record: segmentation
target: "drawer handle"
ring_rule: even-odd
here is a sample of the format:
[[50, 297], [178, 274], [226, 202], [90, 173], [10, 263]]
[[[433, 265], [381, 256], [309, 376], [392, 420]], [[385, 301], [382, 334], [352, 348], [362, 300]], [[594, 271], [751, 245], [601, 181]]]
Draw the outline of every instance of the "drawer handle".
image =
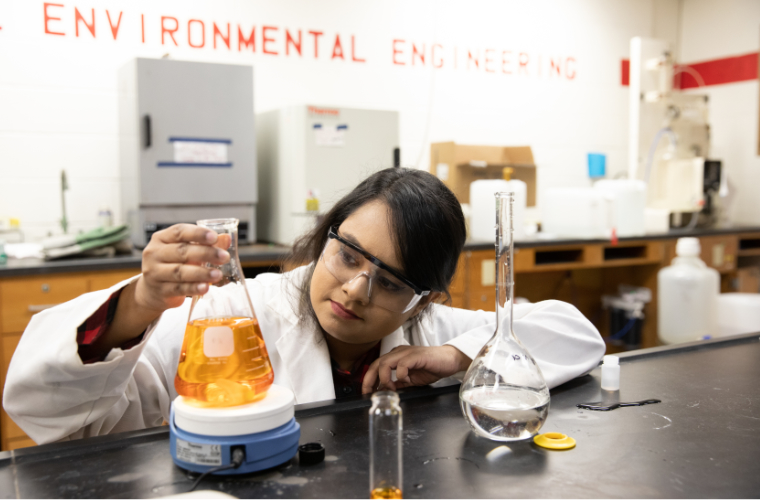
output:
[[32, 313], [36, 313], [56, 306], [59, 304], [45, 304], [41, 305], [29, 305], [28, 307], [28, 311]]

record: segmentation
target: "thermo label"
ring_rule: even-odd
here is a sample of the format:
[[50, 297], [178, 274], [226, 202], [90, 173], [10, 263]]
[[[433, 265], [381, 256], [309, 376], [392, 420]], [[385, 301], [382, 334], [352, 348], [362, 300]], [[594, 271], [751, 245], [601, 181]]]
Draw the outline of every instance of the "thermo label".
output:
[[221, 445], [207, 444], [199, 444], [176, 439], [176, 454], [178, 460], [199, 465], [210, 465], [217, 466], [222, 464]]
[[232, 329], [227, 326], [219, 326], [217, 327], [208, 327], [203, 334], [203, 352], [205, 356], [210, 358], [217, 357], [226, 357], [232, 355], [234, 351], [234, 335]]

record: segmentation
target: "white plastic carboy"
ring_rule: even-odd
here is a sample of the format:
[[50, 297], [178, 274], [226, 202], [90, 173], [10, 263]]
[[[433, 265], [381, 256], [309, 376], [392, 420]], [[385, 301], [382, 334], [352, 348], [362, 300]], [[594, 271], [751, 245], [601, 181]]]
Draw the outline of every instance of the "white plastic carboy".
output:
[[290, 389], [272, 384], [274, 376], [264, 340], [248, 293], [237, 252], [237, 219], [198, 220], [197, 225], [216, 231], [219, 235], [216, 246], [227, 250], [231, 258], [227, 264], [217, 267], [223, 275], [217, 287], [212, 287], [206, 295], [193, 297], [175, 380], [175, 387], [179, 395], [172, 404], [169, 424], [171, 454], [176, 465], [193, 472], [219, 474], [238, 474], [258, 471], [279, 465], [291, 459], [298, 450], [300, 426], [294, 419], [294, 395]]
[[672, 344], [695, 341], [715, 335], [717, 331], [717, 307], [720, 290], [720, 276], [717, 270], [708, 267], [700, 258], [701, 248], [699, 239], [687, 237], [677, 239], [676, 256], [670, 266], [661, 269], [658, 273], [658, 337], [663, 344]]

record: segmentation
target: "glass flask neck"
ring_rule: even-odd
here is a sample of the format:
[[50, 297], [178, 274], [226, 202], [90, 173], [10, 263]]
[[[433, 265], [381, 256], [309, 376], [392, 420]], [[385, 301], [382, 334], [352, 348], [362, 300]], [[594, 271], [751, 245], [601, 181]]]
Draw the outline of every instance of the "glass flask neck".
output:
[[512, 325], [514, 292], [513, 233], [513, 221], [512, 212], [514, 195], [510, 192], [500, 192], [495, 194], [496, 200], [496, 241], [495, 245], [496, 307], [496, 313], [497, 335], [505, 339], [512, 337]]
[[[215, 231], [218, 235], [218, 239], [214, 246], [225, 250], [230, 254], [229, 262], [219, 266], [208, 263], [203, 264], [208, 268], [219, 269], [222, 273], [222, 278], [212, 285], [218, 287], [234, 286], [234, 290], [230, 290], [230, 294], [238, 297], [238, 303], [246, 305], [245, 310], [240, 310], [237, 315], [252, 318], [256, 318], [252, 303], [245, 282], [245, 278], [238, 255], [238, 219], [230, 218], [226, 219], [216, 219], [200, 220], [196, 222], [198, 226]], [[209, 309], [214, 310], [214, 314], [219, 315], [224, 308], [221, 304], [215, 304], [212, 299], [207, 299], [210, 294], [198, 295], [193, 296], [189, 317], [189, 321], [201, 317], [210, 315]]]
[[239, 220], [234, 218], [216, 219], [199, 220], [196, 224], [200, 227], [206, 228], [214, 231], [220, 236], [215, 246], [222, 248], [229, 253], [230, 259], [227, 263], [220, 266], [214, 266], [207, 263], [207, 267], [215, 268], [221, 271], [223, 276], [221, 280], [214, 285], [218, 286], [222, 286], [232, 283], [243, 283], [244, 277], [238, 254], [238, 228]]

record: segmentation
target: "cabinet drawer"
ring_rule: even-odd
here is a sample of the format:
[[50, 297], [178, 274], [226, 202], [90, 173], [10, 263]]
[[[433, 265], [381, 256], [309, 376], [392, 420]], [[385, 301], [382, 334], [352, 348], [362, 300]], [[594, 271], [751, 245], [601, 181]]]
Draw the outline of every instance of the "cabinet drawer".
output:
[[463, 253], [458, 260], [457, 268], [449, 289], [451, 296], [465, 294], [466, 286], [466, 268], [467, 264], [466, 262], [465, 253]]
[[140, 269], [130, 269], [130, 270], [107, 272], [109, 273], [100, 273], [94, 274], [89, 277], [89, 282], [88, 291], [91, 292], [106, 289], [122, 281], [140, 274]]
[[473, 290], [470, 295], [469, 308], [471, 310], [495, 311], [495, 288], [491, 288], [487, 290], [483, 289], [477, 290]]
[[28, 447], [36, 446], [36, 444], [32, 439], [28, 438], [24, 438], [20, 439], [15, 439], [8, 442], [5, 447], [9, 450], [3, 450], [6, 451], [14, 450]]
[[76, 276], [59, 276], [51, 277], [10, 279], [0, 281], [0, 332], [5, 333], [21, 332], [25, 329], [32, 316], [48, 307], [62, 303], [80, 296], [88, 291], [88, 279], [80, 274]]
[[21, 337], [21, 333], [18, 334], [3, 336], [0, 345], [0, 351], [2, 354], [2, 363], [0, 366], [1, 371], [0, 375], [0, 393], [5, 384], [5, 380], [10, 362]]
[[496, 272], [494, 251], [489, 250], [482, 251], [473, 251], [470, 257], [469, 264], [468, 287], [468, 293], [469, 297], [468, 308], [472, 310], [480, 310], [491, 311], [495, 310], [495, 290]]
[[736, 258], [738, 250], [738, 237], [734, 236], [716, 236], [712, 237], [700, 237], [701, 253], [701, 258], [708, 266], [712, 267], [720, 272], [728, 272], [736, 269]]
[[0, 410], [0, 426], [2, 426], [2, 441], [7, 442], [12, 439], [29, 438], [24, 432], [7, 414], [4, 410]]

